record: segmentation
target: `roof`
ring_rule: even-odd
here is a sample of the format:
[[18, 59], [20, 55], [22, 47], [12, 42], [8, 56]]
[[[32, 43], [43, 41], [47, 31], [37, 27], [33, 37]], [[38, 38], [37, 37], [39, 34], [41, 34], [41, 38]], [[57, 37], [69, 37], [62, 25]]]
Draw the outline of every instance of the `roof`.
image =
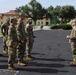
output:
[[4, 13], [9, 15], [11, 14], [12, 15], [19, 14], [13, 10], [9, 10], [11, 11]]
[[0, 17], [2, 17], [2, 14], [0, 12]]
[[0, 17], [3, 17], [1, 16], [5, 13], [0, 13]]
[[18, 13], [13, 10], [9, 10], [11, 11], [4, 13], [0, 13], [0, 17], [2, 17], [4, 15], [20, 15]]

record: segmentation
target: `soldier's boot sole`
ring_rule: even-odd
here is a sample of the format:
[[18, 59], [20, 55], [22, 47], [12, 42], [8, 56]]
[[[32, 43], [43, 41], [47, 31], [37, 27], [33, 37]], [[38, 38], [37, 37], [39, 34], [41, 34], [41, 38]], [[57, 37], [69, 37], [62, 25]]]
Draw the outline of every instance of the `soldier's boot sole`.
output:
[[70, 62], [70, 66], [76, 66], [76, 62], [72, 61], [74, 62]]
[[13, 66], [9, 66], [8, 69], [9, 70], [16, 70], [17, 68]]
[[3, 51], [3, 54], [8, 54], [8, 52], [7, 51]]
[[35, 59], [31, 57], [26, 57], [26, 60], [29, 61]]
[[21, 66], [25, 66], [28, 65], [22, 62], [18, 62], [18, 65]]

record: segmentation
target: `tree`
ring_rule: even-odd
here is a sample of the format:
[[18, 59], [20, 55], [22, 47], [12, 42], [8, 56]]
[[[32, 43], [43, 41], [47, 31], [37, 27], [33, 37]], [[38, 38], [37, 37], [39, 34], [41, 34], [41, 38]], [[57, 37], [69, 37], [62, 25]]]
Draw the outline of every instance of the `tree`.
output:
[[61, 6], [56, 6], [54, 9], [53, 14], [54, 12], [54, 15], [59, 17], [60, 12], [61, 10]]
[[55, 8], [52, 6], [51, 6], [47, 8], [47, 12], [48, 10], [51, 16], [50, 17], [52, 21], [52, 23], [57, 24], [55, 23], [59, 23], [59, 19], [58, 18], [60, 13], [61, 7], [60, 6], [56, 6]]
[[39, 19], [43, 18], [43, 16], [47, 11], [42, 7], [40, 3], [35, 0], [31, 0], [28, 5], [22, 6], [18, 8], [16, 8], [16, 9], [17, 12], [21, 12], [25, 13], [28, 17], [32, 18], [36, 26], [36, 20]]
[[46, 10], [47, 10], [48, 15], [52, 21], [54, 14], [53, 12], [54, 8], [54, 7], [50, 5]]
[[75, 8], [73, 6], [67, 5], [66, 6], [62, 6], [61, 13], [60, 11], [60, 16], [62, 20], [62, 22], [66, 22], [66, 23], [70, 21], [71, 19], [75, 18]]
[[53, 14], [54, 7], [50, 5], [46, 10], [50, 13]]

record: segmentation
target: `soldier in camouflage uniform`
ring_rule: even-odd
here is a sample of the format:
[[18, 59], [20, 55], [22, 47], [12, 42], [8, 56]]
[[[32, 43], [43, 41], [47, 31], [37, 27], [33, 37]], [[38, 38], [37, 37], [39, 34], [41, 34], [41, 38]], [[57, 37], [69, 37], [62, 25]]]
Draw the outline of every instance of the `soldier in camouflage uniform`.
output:
[[25, 50], [26, 46], [26, 39], [25, 26], [23, 21], [25, 18], [25, 14], [21, 13], [19, 17], [18, 23], [17, 26], [17, 33], [19, 45], [17, 52], [18, 54], [18, 65], [23, 66], [25, 66], [26, 65], [23, 59], [24, 57]]
[[3, 49], [4, 47], [3, 53], [7, 54], [8, 51], [6, 50], [8, 50], [6, 44], [8, 32], [8, 28], [10, 24], [10, 19], [8, 17], [6, 20], [6, 23], [2, 24], [1, 27], [1, 32], [3, 36]]
[[73, 62], [70, 62], [70, 66], [71, 65], [75, 66], [76, 64], [76, 20], [73, 20], [72, 23], [72, 28], [73, 28], [71, 32], [71, 33], [70, 37], [68, 34], [67, 38], [69, 38], [69, 41], [71, 45], [72, 50]]
[[15, 68], [14, 65], [13, 65], [15, 61], [17, 49], [18, 44], [18, 40], [16, 31], [16, 27], [15, 27], [17, 24], [17, 20], [18, 19], [14, 18], [12, 19], [11, 20], [11, 25], [9, 27], [8, 32], [7, 43], [6, 41], [8, 48], [8, 69], [11, 70], [16, 70], [16, 66]]
[[32, 24], [32, 19], [30, 18], [28, 18], [27, 24], [25, 28], [27, 37], [26, 50], [26, 60], [33, 60], [35, 58], [31, 56], [31, 51], [33, 47], [33, 44], [35, 36], [34, 36], [33, 32], [33, 28], [31, 24]]

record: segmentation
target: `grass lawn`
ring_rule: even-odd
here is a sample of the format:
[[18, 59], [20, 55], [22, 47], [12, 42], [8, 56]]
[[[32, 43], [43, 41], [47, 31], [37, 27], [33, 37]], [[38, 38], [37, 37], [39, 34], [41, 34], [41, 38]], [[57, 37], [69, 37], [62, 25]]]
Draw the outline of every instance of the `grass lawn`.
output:
[[0, 31], [0, 36], [2, 36], [1, 29]]

